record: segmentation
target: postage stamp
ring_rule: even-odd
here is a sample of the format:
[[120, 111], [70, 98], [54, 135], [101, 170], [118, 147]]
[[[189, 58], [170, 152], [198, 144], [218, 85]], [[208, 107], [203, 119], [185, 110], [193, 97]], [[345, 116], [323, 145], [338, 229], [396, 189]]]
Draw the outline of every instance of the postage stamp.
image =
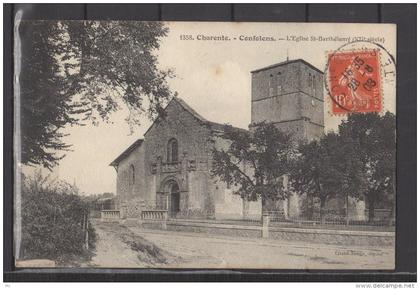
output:
[[331, 110], [332, 114], [342, 114], [354, 112], [359, 112], [363, 113], [370, 112], [380, 112], [382, 108], [381, 77], [380, 70], [380, 53], [378, 49], [370, 49], [361, 51], [342, 51], [329, 54], [329, 64], [328, 68], [331, 103]]

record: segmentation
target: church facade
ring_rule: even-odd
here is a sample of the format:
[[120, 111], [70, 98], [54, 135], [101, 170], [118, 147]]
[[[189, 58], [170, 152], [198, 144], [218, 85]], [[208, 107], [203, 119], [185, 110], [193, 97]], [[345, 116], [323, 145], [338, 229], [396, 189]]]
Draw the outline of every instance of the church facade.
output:
[[173, 98], [165, 108], [166, 116], [156, 120], [144, 135], [144, 139], [139, 139], [110, 164], [116, 168], [117, 174], [117, 194], [120, 207], [126, 207], [128, 217], [137, 217], [144, 208], [168, 209], [169, 217], [186, 218], [237, 218], [249, 214], [260, 215], [260, 208], [256, 202], [247, 202], [232, 193], [226, 184], [212, 177], [211, 173], [212, 155], [213, 148], [226, 145], [225, 141], [217, 135], [223, 131], [223, 125], [206, 120], [185, 103], [182, 99]]
[[[166, 116], [157, 119], [146, 132], [143, 139], [139, 139], [116, 158], [111, 164], [117, 171], [117, 193], [119, 205], [127, 209], [127, 217], [138, 217], [141, 211], [147, 208], [167, 209], [170, 217], [185, 218], [234, 219], [247, 218], [257, 218], [261, 216], [261, 201], [249, 202], [232, 193], [231, 189], [227, 185], [211, 175], [212, 153], [214, 148], [219, 149], [228, 145], [220, 136], [224, 125], [206, 120], [179, 98], [173, 98], [165, 108]], [[287, 61], [252, 71], [252, 94], [250, 131], [252, 131], [254, 124], [263, 121], [274, 123], [278, 129], [291, 133], [300, 141], [308, 141], [321, 137], [324, 132], [323, 72], [304, 60]], [[286, 216], [300, 216], [301, 199], [292, 192], [287, 200], [273, 204], [273, 210], [282, 210]], [[364, 213], [364, 204], [354, 203], [352, 216], [359, 219]]]

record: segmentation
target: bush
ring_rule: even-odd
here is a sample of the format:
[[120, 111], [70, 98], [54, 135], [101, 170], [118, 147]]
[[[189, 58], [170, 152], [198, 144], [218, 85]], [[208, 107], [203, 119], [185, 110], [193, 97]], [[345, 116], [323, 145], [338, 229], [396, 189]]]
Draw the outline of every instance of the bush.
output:
[[[21, 213], [22, 235], [20, 251], [20, 259], [50, 259], [58, 261], [74, 256], [85, 257], [89, 255], [88, 251], [85, 247], [85, 238], [84, 221], [88, 214], [88, 205], [77, 195], [78, 191], [76, 187], [61, 181], [50, 181], [48, 177], [44, 177], [38, 172], [31, 178], [27, 178], [23, 177], [23, 181], [21, 193]], [[96, 237], [93, 227], [90, 223], [88, 226], [89, 244], [89, 248], [94, 248]]]

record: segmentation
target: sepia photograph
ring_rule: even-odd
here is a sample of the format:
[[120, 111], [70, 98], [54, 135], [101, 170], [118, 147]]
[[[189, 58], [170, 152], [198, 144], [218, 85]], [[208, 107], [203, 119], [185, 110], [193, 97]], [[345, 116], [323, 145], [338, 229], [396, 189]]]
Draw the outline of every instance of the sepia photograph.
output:
[[397, 28], [396, 24], [234, 22], [27, 20], [17, 20], [14, 27], [14, 220], [13, 252], [16, 268], [178, 268], [201, 269], [391, 270], [395, 269], [396, 189], [396, 82]]

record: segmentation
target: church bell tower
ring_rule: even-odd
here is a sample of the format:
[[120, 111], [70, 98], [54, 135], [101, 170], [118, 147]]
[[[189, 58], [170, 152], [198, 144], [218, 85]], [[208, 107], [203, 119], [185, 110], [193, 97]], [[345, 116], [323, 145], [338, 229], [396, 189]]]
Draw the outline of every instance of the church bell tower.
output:
[[301, 59], [297, 59], [283, 62], [252, 71], [252, 84], [251, 127], [257, 123], [264, 121], [274, 123], [279, 130], [293, 134], [297, 139], [307, 141], [319, 138], [324, 132], [324, 110], [323, 85], [323, 72], [307, 62]]

